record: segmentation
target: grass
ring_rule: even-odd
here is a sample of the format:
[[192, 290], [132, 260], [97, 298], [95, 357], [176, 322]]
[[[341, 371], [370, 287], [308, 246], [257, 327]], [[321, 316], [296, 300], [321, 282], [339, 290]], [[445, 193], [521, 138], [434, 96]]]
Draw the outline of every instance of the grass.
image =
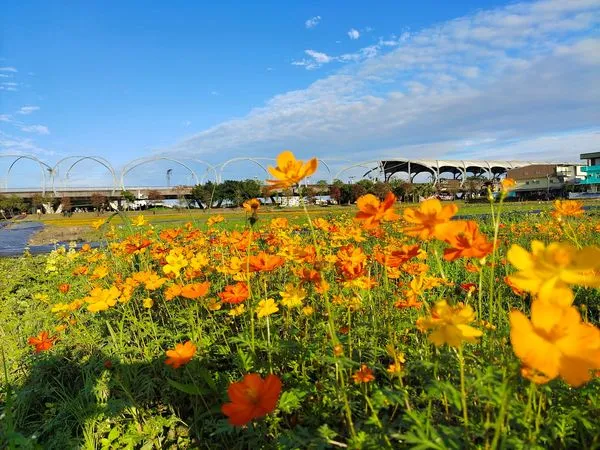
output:
[[[510, 340], [509, 313], [513, 308], [530, 315], [531, 296], [517, 294], [503, 279], [516, 269], [506, 261], [507, 248], [516, 243], [529, 250], [532, 239], [598, 246], [599, 214], [594, 210], [579, 218], [556, 221], [548, 215], [516, 215], [512, 213], [552, 207], [547, 204], [505, 204], [501, 227], [489, 219], [477, 219], [488, 240], [498, 233], [497, 255], [490, 254], [483, 265], [475, 258], [447, 261], [439, 257], [449, 245], [438, 240], [424, 241], [405, 235], [403, 222], [386, 223], [378, 234], [362, 230], [352, 219], [356, 207], [314, 208], [306, 211], [282, 210], [260, 212], [258, 224], [250, 228], [245, 213], [218, 211], [226, 220], [209, 227], [205, 223], [210, 214], [200, 211], [144, 213], [154, 229], [129, 223], [139, 212], [118, 215], [98, 231], [109, 244], [106, 248], [81, 252], [64, 249], [43, 256], [0, 259], [0, 339], [5, 373], [0, 394], [0, 447], [45, 449], [174, 448], [599, 448], [597, 420], [600, 415], [600, 380], [596, 378], [575, 390], [559, 378], [539, 385], [523, 377]], [[232, 427], [220, 409], [228, 400], [227, 387], [249, 373], [276, 374], [284, 384], [275, 410], [243, 427]], [[469, 324], [483, 332], [479, 341], [457, 347], [432, 345], [428, 332], [416, 324], [442, 300], [470, 305], [477, 317]], [[422, 251], [395, 272], [385, 269], [375, 257], [386, 246], [397, 248], [402, 243], [417, 244]], [[599, 290], [574, 286], [576, 307], [591, 326], [600, 324]], [[190, 339], [198, 349], [189, 363], [176, 370], [165, 364], [165, 352]], [[283, 266], [249, 274], [246, 256], [262, 252], [283, 257]], [[249, 286], [249, 297], [240, 304], [223, 303], [219, 294], [239, 281]], [[93, 297], [93, 287], [118, 289], [118, 300], [97, 313], [88, 308], [102, 299]], [[194, 299], [172, 294], [173, 286], [210, 282], [207, 294]], [[43, 222], [58, 227], [68, 223], [87, 226], [99, 218], [92, 214], [66, 218], [42, 217]], [[27, 340], [46, 329], [55, 340], [51, 349], [35, 354]], [[490, 205], [460, 205], [459, 215], [489, 214]], [[169, 256], [181, 255], [188, 265], [175, 278], [163, 269], [178, 260]], [[273, 298], [279, 310], [266, 317], [257, 317], [262, 300]], [[140, 281], [148, 271], [166, 279], [157, 289]], [[301, 288], [299, 305], [286, 304], [284, 293]], [[372, 373], [372, 381], [356, 382], [363, 365]], [[421, 307], [400, 307], [397, 303], [413, 296]], [[304, 275], [313, 269], [326, 283]], [[272, 219], [289, 219], [288, 226], [279, 222]], [[145, 239], [150, 245], [138, 250]]]

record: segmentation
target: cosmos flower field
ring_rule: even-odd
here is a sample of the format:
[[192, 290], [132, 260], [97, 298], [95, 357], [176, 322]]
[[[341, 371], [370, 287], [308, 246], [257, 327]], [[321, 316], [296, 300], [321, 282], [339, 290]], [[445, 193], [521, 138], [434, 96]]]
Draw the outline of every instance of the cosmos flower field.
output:
[[[599, 448], [600, 442], [600, 215], [573, 201], [557, 201], [551, 213], [532, 216], [503, 214], [503, 200], [512, 183], [504, 181], [501, 196], [490, 204], [490, 215], [476, 220], [457, 220], [458, 206], [432, 199], [405, 208], [390, 192], [382, 199], [367, 193], [347, 213], [313, 218], [307, 210], [302, 224], [290, 224], [286, 218], [262, 220], [260, 201], [246, 202], [246, 225], [230, 229], [225, 218], [217, 214], [176, 227], [152, 226], [141, 216], [117, 229], [110, 221], [97, 222], [107, 246], [97, 249], [60, 247], [48, 255], [0, 259], [0, 337], [1, 341], [0, 447], [58, 449], [177, 448], [418, 448], [422, 449], [503, 448]], [[316, 170], [317, 160], [304, 162], [285, 151], [271, 170], [273, 189], [294, 186]]]

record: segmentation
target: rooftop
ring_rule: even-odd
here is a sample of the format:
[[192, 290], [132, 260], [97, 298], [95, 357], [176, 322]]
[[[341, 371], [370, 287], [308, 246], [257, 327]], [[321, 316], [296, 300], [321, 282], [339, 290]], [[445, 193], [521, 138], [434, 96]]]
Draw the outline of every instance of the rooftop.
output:
[[600, 158], [600, 152], [593, 152], [589, 153], [586, 153], [580, 154], [580, 158], [583, 159], [587, 159]]

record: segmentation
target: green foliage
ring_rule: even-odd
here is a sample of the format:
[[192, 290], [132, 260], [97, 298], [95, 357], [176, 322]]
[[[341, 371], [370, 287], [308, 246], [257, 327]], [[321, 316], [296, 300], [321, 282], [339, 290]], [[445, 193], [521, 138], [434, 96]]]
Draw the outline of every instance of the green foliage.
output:
[[[139, 288], [130, 300], [95, 315], [82, 309], [71, 316], [74, 321], [63, 334], [53, 331], [58, 319], [50, 311], [51, 305], [83, 298], [90, 292], [90, 280], [72, 273], [88, 256], [65, 253], [0, 260], [0, 336], [6, 373], [0, 375], [0, 448], [38, 449], [189, 448], [311, 448], [379, 448], [459, 449], [468, 448], [599, 448], [600, 379], [575, 390], [557, 379], [544, 386], [534, 386], [520, 375], [520, 366], [509, 343], [509, 325], [505, 318], [495, 322], [496, 330], [486, 330], [480, 344], [465, 346], [465, 371], [469, 416], [468, 426], [463, 420], [457, 354], [449, 348], [434, 348], [414, 324], [422, 313], [409, 308], [400, 312], [392, 307], [407, 287], [386, 279], [378, 264], [371, 265], [371, 275], [379, 284], [371, 290], [341, 286], [333, 273], [327, 275], [333, 291], [343, 299], [360, 297], [361, 307], [355, 310], [334, 301], [329, 312], [324, 306], [329, 298], [309, 287], [307, 303], [316, 309], [311, 316], [281, 307], [268, 323], [255, 317], [252, 335], [249, 316], [231, 317], [229, 305], [214, 311], [205, 307], [210, 298], [195, 300], [179, 298], [166, 302], [162, 295]], [[232, 428], [219, 409], [227, 400], [227, 386], [251, 371], [266, 375], [272, 371], [282, 379], [283, 389], [275, 412], [242, 428]], [[548, 218], [507, 213], [500, 235], [502, 258], [509, 242], [527, 246], [532, 239], [554, 240], [546, 229]], [[464, 270], [464, 264], [441, 261], [441, 268], [454, 285], [444, 285], [427, 292], [422, 300], [430, 305], [441, 297], [475, 304], [478, 297], [467, 297], [459, 284], [479, 282], [478, 275]], [[490, 313], [489, 292], [493, 292], [503, 310], [528, 310], [529, 299], [517, 297], [501, 280], [510, 267], [495, 267], [497, 280], [489, 281], [490, 268], [486, 266], [482, 283], [483, 317]], [[286, 283], [296, 280], [290, 270], [282, 270], [253, 277], [257, 291], [252, 303], [268, 297], [277, 298]], [[112, 249], [101, 250], [112, 273], [125, 279], [134, 269], [147, 270], [147, 253], [126, 262]], [[198, 352], [189, 364], [176, 370], [165, 365], [165, 351], [188, 339], [198, 345]], [[600, 313], [598, 290], [578, 288], [576, 302], [591, 323], [598, 324]], [[61, 337], [50, 351], [34, 355], [26, 339], [46, 329]], [[390, 344], [406, 358], [401, 377], [391, 375], [387, 369], [393, 361], [388, 348]], [[374, 371], [375, 381], [357, 385], [351, 376], [364, 362]], [[443, 242], [421, 243], [429, 256], [430, 272], [438, 274], [435, 252], [442, 253]], [[212, 271], [211, 299], [233, 280], [228, 276]], [[389, 186], [376, 182], [369, 188], [381, 198], [388, 186], [396, 193], [407, 186], [392, 181]], [[258, 230], [257, 247], [269, 251], [271, 234]], [[370, 256], [381, 240], [367, 235], [362, 247]], [[343, 349], [343, 356], [335, 356], [329, 318]], [[204, 204], [211, 184], [195, 189]], [[350, 432], [346, 414], [346, 399], [356, 432]], [[152, 295], [156, 306], [146, 310], [141, 302]], [[484, 232], [492, 232], [488, 218], [479, 221]], [[304, 225], [291, 236], [309, 236]], [[62, 282], [71, 285], [66, 295], [57, 289]], [[315, 230], [317, 241], [327, 241], [328, 235]], [[133, 232], [124, 226], [119, 239]], [[598, 237], [590, 234], [590, 244], [598, 245]], [[589, 214], [585, 220], [597, 222], [599, 217]], [[223, 251], [215, 239], [215, 251]], [[42, 301], [37, 294], [49, 296]]]

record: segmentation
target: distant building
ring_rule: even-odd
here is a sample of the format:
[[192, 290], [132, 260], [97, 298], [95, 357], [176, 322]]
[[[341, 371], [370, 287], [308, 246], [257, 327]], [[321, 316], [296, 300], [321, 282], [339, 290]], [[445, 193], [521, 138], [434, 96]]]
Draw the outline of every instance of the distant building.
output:
[[585, 167], [582, 168], [585, 173], [585, 178], [582, 182], [582, 184], [588, 186], [588, 193], [600, 193], [600, 152], [595, 152], [591, 153], [585, 153], [580, 155], [580, 158], [586, 160], [587, 163]]
[[518, 198], [529, 199], [546, 199], [559, 197], [563, 197], [567, 195], [568, 186], [572, 186], [577, 185], [585, 179], [585, 175], [580, 164], [533, 164], [508, 170], [507, 177], [515, 180], [516, 184], [512, 195]]

